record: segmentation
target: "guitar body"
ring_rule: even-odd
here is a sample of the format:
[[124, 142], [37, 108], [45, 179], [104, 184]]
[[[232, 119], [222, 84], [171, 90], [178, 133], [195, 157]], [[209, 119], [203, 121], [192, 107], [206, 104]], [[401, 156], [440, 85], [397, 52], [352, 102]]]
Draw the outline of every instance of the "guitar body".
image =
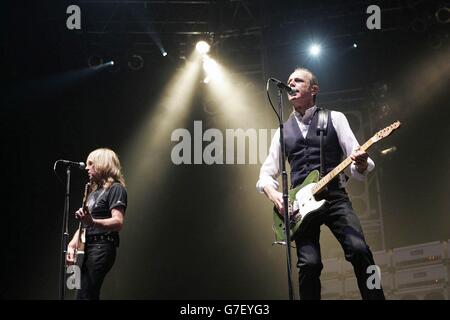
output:
[[[319, 180], [319, 171], [315, 170], [308, 174], [302, 184], [290, 190], [288, 199], [289, 205], [290, 227], [290, 235], [292, 242], [298, 234], [300, 228], [304, 223], [305, 219], [308, 220], [322, 207], [325, 202], [325, 200], [316, 201], [312, 192], [313, 188]], [[273, 216], [273, 230], [275, 234], [276, 241], [286, 241], [285, 227], [284, 222], [284, 218], [274, 207]]]
[[74, 264], [80, 267], [81, 268], [83, 263], [85, 251], [85, 239], [86, 229], [81, 227], [81, 223], [80, 222], [79, 232], [79, 236], [77, 245], [74, 256]]
[[[349, 156], [319, 181], [319, 173], [317, 170], [310, 172], [301, 185], [290, 190], [288, 196], [288, 206], [287, 211], [289, 215], [289, 227], [291, 240], [294, 240], [301, 230], [301, 226], [306, 224], [308, 220], [316, 215], [324, 204], [325, 200], [316, 201], [314, 197], [321, 190], [341, 172], [352, 163], [351, 156]], [[275, 236], [277, 242], [286, 242], [284, 218], [274, 207], [273, 216], [273, 229]], [[388, 136], [396, 129], [400, 127], [401, 123], [398, 120], [389, 126], [381, 130], [359, 148], [360, 151], [365, 151], [374, 143]]]
[[[74, 254], [74, 264], [80, 267], [80, 269], [83, 263], [85, 251], [86, 235], [86, 227], [85, 229], [80, 221], [78, 229], [78, 236], [77, 243]], [[85, 188], [82, 206], [84, 210], [88, 212], [87, 202], [90, 191], [91, 184], [89, 181], [85, 186]]]

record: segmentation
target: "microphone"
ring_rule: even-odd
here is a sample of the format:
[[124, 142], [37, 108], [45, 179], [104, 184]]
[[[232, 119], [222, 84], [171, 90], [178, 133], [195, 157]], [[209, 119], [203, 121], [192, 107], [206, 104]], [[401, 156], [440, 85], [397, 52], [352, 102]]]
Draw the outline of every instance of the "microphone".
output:
[[285, 89], [288, 94], [290, 95], [294, 95], [299, 91], [289, 86], [281, 81], [274, 78], [270, 78], [269, 80], [276, 83], [277, 87], [281, 89]]
[[57, 160], [55, 163], [55, 168], [57, 164], [58, 163], [60, 162], [69, 166], [73, 166], [77, 167], [82, 170], [86, 168], [86, 166], [84, 162], [77, 162], [66, 160]]

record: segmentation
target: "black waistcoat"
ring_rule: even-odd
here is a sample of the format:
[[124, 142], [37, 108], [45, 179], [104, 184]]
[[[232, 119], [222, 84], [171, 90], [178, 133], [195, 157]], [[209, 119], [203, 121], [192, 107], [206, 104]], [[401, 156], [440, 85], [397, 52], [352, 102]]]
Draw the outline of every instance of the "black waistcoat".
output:
[[[317, 132], [318, 112], [317, 108], [310, 123], [306, 137], [304, 139], [294, 114], [284, 123], [284, 135], [286, 147], [286, 156], [291, 167], [291, 187], [295, 187], [303, 182], [307, 175], [314, 170], [320, 170], [320, 137]], [[328, 120], [327, 133], [324, 139], [325, 165], [325, 174], [335, 168], [342, 161], [343, 152], [339, 143], [337, 135], [331, 120], [331, 114], [329, 114]], [[333, 185], [337, 188], [337, 181]]]

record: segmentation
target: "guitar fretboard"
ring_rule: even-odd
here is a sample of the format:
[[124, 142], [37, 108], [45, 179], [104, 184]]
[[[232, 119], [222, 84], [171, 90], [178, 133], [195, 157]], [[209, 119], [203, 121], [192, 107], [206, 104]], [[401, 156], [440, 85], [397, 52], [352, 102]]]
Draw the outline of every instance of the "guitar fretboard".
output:
[[[349, 166], [352, 162], [350, 156], [345, 159], [336, 167], [331, 171], [324, 177], [313, 187], [312, 191], [313, 195], [317, 194], [319, 192], [334, 178], [338, 175]], [[359, 148], [359, 150], [366, 151], [375, 141], [374, 137], [370, 139]]]

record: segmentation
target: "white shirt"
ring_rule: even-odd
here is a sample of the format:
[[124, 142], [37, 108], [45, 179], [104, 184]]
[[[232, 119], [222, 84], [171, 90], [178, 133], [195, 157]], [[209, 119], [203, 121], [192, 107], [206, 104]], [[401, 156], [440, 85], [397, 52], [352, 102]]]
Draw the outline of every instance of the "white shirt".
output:
[[[259, 178], [256, 185], [258, 192], [263, 193], [264, 186], [271, 185], [273, 188], [278, 189], [279, 184], [277, 179], [281, 173], [281, 156], [280, 133], [278, 128], [272, 139], [268, 155], [261, 168]], [[343, 113], [335, 111], [331, 111], [331, 122], [337, 134], [337, 137], [344, 154], [344, 158], [346, 158], [360, 146], [353, 133], [350, 127], [347, 119]], [[313, 106], [305, 111], [303, 117], [299, 112], [294, 112], [295, 118], [303, 136], [305, 139], [315, 111], [317, 107]], [[374, 169], [375, 165], [372, 159], [368, 158], [368, 169], [362, 174], [358, 172], [354, 163], [352, 163], [345, 171], [346, 175], [350, 175], [358, 180], [364, 180], [366, 174]], [[345, 187], [345, 180], [341, 179], [341, 183], [342, 187]]]

